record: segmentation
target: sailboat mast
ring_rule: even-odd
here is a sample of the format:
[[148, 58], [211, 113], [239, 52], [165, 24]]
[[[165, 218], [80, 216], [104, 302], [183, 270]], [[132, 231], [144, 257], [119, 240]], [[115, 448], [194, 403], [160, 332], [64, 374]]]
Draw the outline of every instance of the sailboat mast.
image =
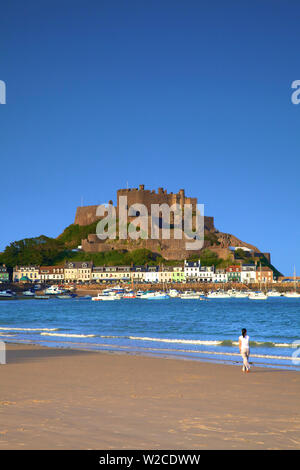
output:
[[261, 261], [260, 263], [260, 287], [259, 288], [261, 292]]

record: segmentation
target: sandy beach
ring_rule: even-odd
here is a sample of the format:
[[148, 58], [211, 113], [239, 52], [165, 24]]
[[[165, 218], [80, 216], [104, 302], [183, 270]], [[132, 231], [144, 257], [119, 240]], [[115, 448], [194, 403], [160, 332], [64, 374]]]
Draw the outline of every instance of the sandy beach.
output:
[[89, 352], [49, 348], [32, 345], [7, 344], [7, 365], [0, 365], [1, 386], [0, 407], [0, 449], [300, 449], [300, 411], [299, 406], [300, 374], [296, 372], [261, 368], [253, 368], [250, 374], [243, 374], [240, 367], [191, 361], [119, 354]]

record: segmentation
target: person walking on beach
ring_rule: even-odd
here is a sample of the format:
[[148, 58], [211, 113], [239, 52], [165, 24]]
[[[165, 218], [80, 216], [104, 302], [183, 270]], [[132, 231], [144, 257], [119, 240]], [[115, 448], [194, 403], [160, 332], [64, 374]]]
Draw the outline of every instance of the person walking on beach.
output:
[[243, 372], [247, 371], [247, 374], [250, 370], [250, 365], [248, 361], [250, 353], [249, 336], [247, 335], [247, 331], [244, 327], [242, 330], [242, 334], [239, 338], [239, 348], [241, 355], [243, 359], [243, 369], [242, 367]]

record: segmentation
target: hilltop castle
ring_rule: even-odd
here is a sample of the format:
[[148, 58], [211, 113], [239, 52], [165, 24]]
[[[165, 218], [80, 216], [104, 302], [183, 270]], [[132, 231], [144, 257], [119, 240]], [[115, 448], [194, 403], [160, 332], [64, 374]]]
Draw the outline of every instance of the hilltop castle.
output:
[[[186, 241], [184, 238], [180, 239], [176, 239], [172, 236], [167, 240], [162, 238], [160, 230], [158, 239], [143, 239], [133, 240], [129, 237], [124, 240], [118, 238], [113, 240], [109, 239], [104, 240], [100, 240], [95, 233], [90, 233], [86, 239], [82, 240], [81, 246], [83, 251], [88, 252], [105, 252], [115, 250], [124, 250], [131, 251], [137, 249], [146, 248], [153, 252], [158, 253], [166, 259], [184, 260], [196, 252], [186, 249]], [[160, 205], [166, 204], [170, 207], [175, 204], [183, 208], [185, 204], [190, 204], [192, 208], [194, 221], [197, 207], [197, 198], [186, 197], [184, 189], [180, 189], [177, 193], [169, 193], [163, 188], [158, 188], [158, 191], [152, 190], [145, 190], [144, 185], [140, 185], [139, 188], [121, 189], [117, 190], [117, 204], [115, 207], [117, 214], [119, 214], [120, 202], [120, 196], [127, 196], [127, 210], [128, 222], [132, 221], [137, 216], [128, 216], [128, 209], [135, 204], [143, 204], [147, 209], [149, 215], [148, 220], [148, 226], [151, 222], [151, 205], [156, 204]], [[205, 235], [204, 248], [208, 248], [216, 253], [222, 258], [227, 258], [233, 254], [229, 249], [230, 246], [241, 246], [247, 247], [254, 252], [260, 252], [257, 248], [238, 239], [232, 235], [219, 232], [215, 227], [213, 217], [204, 216], [204, 229]], [[92, 206], [78, 207], [76, 213], [74, 224], [85, 226], [92, 224], [104, 218], [96, 215], [98, 205], [92, 205]], [[163, 220], [160, 220], [160, 229], [163, 224]], [[114, 204], [110, 200], [109, 204]]]
[[[117, 204], [116, 209], [119, 214], [119, 204], [120, 196], [127, 196], [127, 205], [129, 207], [135, 204], [142, 204], [147, 208], [149, 215], [151, 212], [151, 204], [166, 204], [171, 207], [174, 204], [178, 204], [182, 209], [186, 203], [192, 205], [192, 211], [195, 212], [197, 207], [197, 198], [185, 197], [185, 190], [181, 189], [178, 193], [168, 193], [164, 188], [159, 188], [157, 193], [153, 190], [145, 190], [144, 185], [140, 185], [139, 188], [121, 189], [117, 190]], [[78, 207], [77, 209], [74, 223], [82, 226], [91, 224], [101, 218], [96, 216], [97, 205], [92, 206]], [[211, 231], [215, 231], [214, 222], [214, 218], [205, 216], [205, 229]], [[108, 202], [112, 205], [112, 200]]]
[[[160, 230], [159, 239], [133, 240], [128, 237], [127, 240], [100, 240], [96, 234], [90, 234], [87, 239], [82, 240], [82, 250], [88, 252], [101, 252], [122, 249], [129, 250], [129, 251], [140, 248], [145, 248], [160, 254], [167, 259], [183, 259], [191, 255], [191, 251], [186, 251], [186, 239], [177, 240], [172, 237], [168, 240], [163, 239]], [[145, 190], [144, 185], [140, 185], [139, 188], [121, 189], [117, 190], [117, 204], [115, 208], [118, 215], [120, 206], [120, 196], [127, 196], [127, 209], [135, 204], [143, 204], [147, 209], [149, 214], [151, 214], [151, 206], [154, 204], [166, 204], [170, 207], [175, 204], [183, 208], [185, 204], [191, 205], [194, 219], [197, 206], [197, 198], [186, 197], [184, 189], [180, 189], [178, 193], [169, 193], [163, 188], [158, 188], [158, 191], [152, 190]], [[74, 223], [83, 226], [91, 224], [103, 218], [96, 215], [97, 205], [92, 206], [78, 207], [77, 209]], [[215, 232], [214, 221], [213, 217], [204, 216], [204, 225], [205, 231]], [[127, 214], [129, 221], [135, 218]], [[148, 222], [150, 227], [150, 216]], [[112, 200], [108, 202], [112, 205]]]

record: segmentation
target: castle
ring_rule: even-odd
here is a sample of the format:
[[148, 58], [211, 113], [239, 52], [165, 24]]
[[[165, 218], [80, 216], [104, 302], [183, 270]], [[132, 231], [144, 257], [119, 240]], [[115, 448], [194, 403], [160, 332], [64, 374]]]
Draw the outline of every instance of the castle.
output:
[[[153, 238], [132, 240], [128, 235], [127, 239], [112, 239], [100, 240], [95, 233], [91, 233], [81, 243], [82, 250], [86, 252], [105, 252], [115, 250], [125, 250], [129, 251], [144, 248], [161, 255], [166, 259], [172, 260], [183, 260], [198, 252], [186, 249], [186, 239], [176, 239], [171, 235], [169, 240], [163, 239], [161, 229], [157, 240]], [[147, 208], [148, 214], [148, 224], [150, 227], [151, 221], [151, 205], [156, 204], [160, 205], [166, 204], [170, 207], [176, 204], [183, 208], [185, 204], [191, 205], [193, 214], [193, 220], [194, 222], [197, 205], [197, 198], [186, 197], [184, 189], [180, 189], [177, 193], [169, 193], [163, 188], [158, 188], [158, 191], [145, 189], [144, 185], [140, 185], [139, 188], [121, 189], [117, 190], [117, 198], [116, 213], [119, 214], [121, 196], [127, 196], [127, 211], [128, 223], [137, 217], [138, 213], [134, 217], [128, 215], [128, 209], [135, 204], [142, 204]], [[209, 249], [217, 253], [219, 257], [224, 258], [233, 257], [229, 246], [242, 246], [247, 247], [254, 252], [260, 252], [257, 248], [242, 241], [232, 235], [219, 232], [215, 227], [213, 217], [204, 216], [204, 231], [205, 235], [204, 248], [209, 247]], [[74, 224], [85, 226], [92, 224], [102, 219], [105, 215], [100, 217], [95, 214], [99, 205], [92, 205], [93, 206], [78, 207], [76, 213]], [[163, 220], [160, 220], [160, 229], [163, 225]], [[171, 215], [170, 223], [173, 220]], [[114, 204], [110, 200], [109, 204]]]
[[[191, 255], [191, 251], [186, 249], [186, 239], [174, 239], [172, 236], [168, 241], [162, 238], [160, 229], [158, 239], [134, 240], [127, 238], [127, 240], [100, 240], [95, 233], [88, 235], [87, 239], [82, 240], [82, 250], [88, 252], [101, 252], [122, 249], [129, 250], [129, 251], [140, 248], [145, 248], [160, 254], [167, 259], [184, 259]], [[127, 209], [135, 204], [143, 204], [151, 215], [151, 205], [156, 204], [160, 205], [166, 204], [170, 207], [176, 204], [182, 208], [187, 204], [191, 205], [194, 220], [197, 207], [197, 198], [186, 197], [184, 189], [180, 189], [178, 193], [169, 193], [163, 188], [158, 188], [158, 191], [145, 189], [144, 185], [140, 185], [139, 188], [121, 189], [117, 190], [117, 204], [115, 208], [118, 215], [120, 207], [120, 196], [127, 196]], [[74, 223], [83, 226], [89, 225], [103, 218], [96, 215], [97, 205], [92, 206], [78, 207], [77, 209]], [[215, 232], [214, 221], [213, 217], [204, 216], [204, 225], [205, 231]], [[136, 217], [130, 217], [127, 212], [128, 222]], [[148, 224], [150, 225], [150, 215], [149, 216]], [[112, 205], [112, 200], [108, 202]], [[159, 223], [163, 224], [162, 219]]]
[[[118, 214], [119, 212], [120, 203], [119, 205], [120, 196], [127, 196], [127, 205], [129, 207], [135, 204], [143, 204], [147, 209], [150, 215], [152, 204], [166, 204], [171, 207], [174, 204], [178, 204], [182, 209], [186, 203], [192, 205], [192, 211], [195, 212], [197, 207], [197, 198], [190, 198], [185, 196], [185, 190], [181, 189], [178, 193], [169, 193], [162, 188], [158, 188], [158, 192], [156, 194], [155, 190], [145, 190], [144, 185], [140, 185], [139, 188], [121, 189], [117, 190], [117, 204], [116, 209]], [[97, 205], [91, 205], [93, 206], [78, 207], [77, 209], [74, 223], [82, 226], [89, 225], [102, 218], [96, 216]], [[215, 231], [214, 222], [214, 218], [205, 216], [204, 221], [205, 229], [211, 231]], [[112, 204], [111, 200], [108, 204]]]

